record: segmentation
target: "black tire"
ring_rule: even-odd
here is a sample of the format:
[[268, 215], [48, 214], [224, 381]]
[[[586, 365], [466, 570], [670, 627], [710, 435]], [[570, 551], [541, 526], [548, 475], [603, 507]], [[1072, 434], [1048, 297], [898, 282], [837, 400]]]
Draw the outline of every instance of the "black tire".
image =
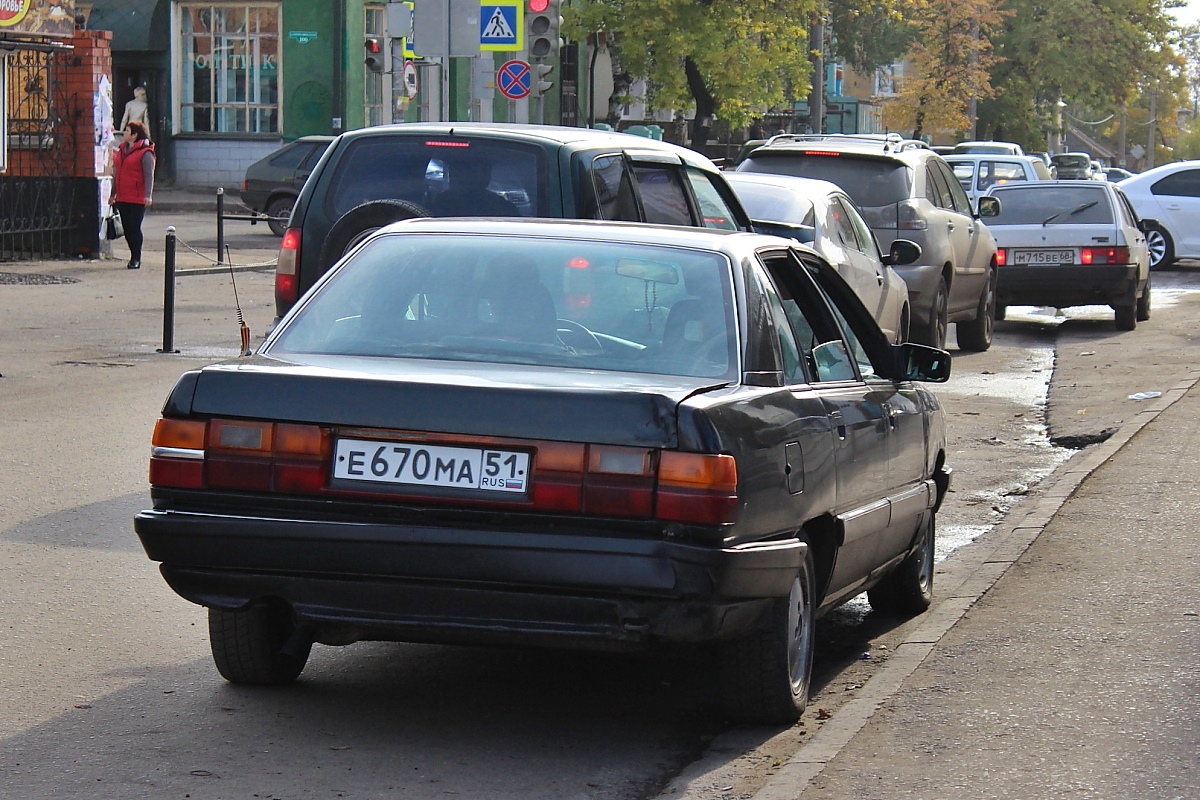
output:
[[749, 634], [721, 644], [719, 654], [723, 707], [731, 719], [750, 724], [791, 724], [801, 716], [807, 704], [812, 670], [812, 660], [815, 643], [815, 591], [813, 561], [809, 553], [793, 583], [791, 596], [775, 600], [762, 626]]
[[304, 639], [301, 646], [286, 653], [282, 651], [296, 632], [289, 607], [281, 603], [256, 603], [237, 610], [209, 609], [210, 645], [214, 661], [220, 674], [230, 683], [257, 685], [283, 685], [295, 681], [305, 667], [311, 648], [311, 642]]
[[431, 216], [427, 210], [411, 202], [395, 199], [384, 199], [367, 202], [352, 209], [337, 220], [331, 228], [320, 251], [318, 258], [318, 267], [321, 275], [327, 271], [351, 249], [374, 231], [389, 224], [406, 219]]
[[1136, 329], [1138, 319], [1137, 314], [1137, 305], [1138, 301], [1136, 280], [1134, 281], [1124, 302], [1120, 305], [1114, 304], [1115, 326], [1118, 331], [1131, 331]]
[[1150, 257], [1150, 270], [1167, 269], [1175, 262], [1175, 251], [1172, 238], [1168, 232], [1160, 226], [1154, 225], [1148, 228], [1146, 232], [1146, 239]]
[[982, 352], [988, 350], [992, 343], [994, 327], [995, 291], [997, 278], [995, 270], [990, 270], [983, 294], [982, 292], [974, 319], [957, 323], [957, 342], [961, 350], [973, 352]]
[[921, 613], [928, 609], [932, 601], [933, 590], [934, 557], [936, 537], [936, 516], [930, 511], [921, 525], [920, 538], [916, 549], [888, 575], [868, 591], [868, 599], [873, 609], [883, 614], [911, 616]]
[[266, 205], [265, 213], [269, 217], [267, 225], [275, 235], [282, 237], [286, 231], [287, 227], [295, 201], [293, 197], [282, 196], [273, 199]]
[[945, 348], [948, 325], [948, 291], [944, 278], [939, 278], [928, 320], [923, 324], [912, 329], [912, 341], [942, 349]]
[[1151, 317], [1151, 280], [1149, 276], [1144, 287], [1142, 296], [1138, 300], [1136, 306], [1136, 321], [1141, 322], [1148, 321]]

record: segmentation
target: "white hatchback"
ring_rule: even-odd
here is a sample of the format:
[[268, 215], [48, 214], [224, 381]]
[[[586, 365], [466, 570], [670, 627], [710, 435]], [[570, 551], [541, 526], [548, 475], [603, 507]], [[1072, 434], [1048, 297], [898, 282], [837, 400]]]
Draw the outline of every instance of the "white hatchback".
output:
[[1200, 159], [1162, 165], [1120, 181], [1119, 185], [1128, 197], [1139, 216], [1152, 218], [1157, 222], [1146, 230], [1152, 269], [1167, 268], [1179, 258], [1200, 258], [1200, 196]]

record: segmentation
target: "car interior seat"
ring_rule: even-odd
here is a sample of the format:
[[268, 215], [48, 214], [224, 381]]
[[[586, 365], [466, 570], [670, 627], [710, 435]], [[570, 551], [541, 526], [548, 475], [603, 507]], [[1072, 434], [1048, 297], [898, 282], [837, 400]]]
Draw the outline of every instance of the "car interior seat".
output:
[[474, 308], [475, 312], [471, 334], [496, 338], [538, 343], [554, 343], [557, 333], [557, 313], [551, 293], [541, 281], [536, 265], [525, 256], [503, 256], [492, 260], [480, 282]]

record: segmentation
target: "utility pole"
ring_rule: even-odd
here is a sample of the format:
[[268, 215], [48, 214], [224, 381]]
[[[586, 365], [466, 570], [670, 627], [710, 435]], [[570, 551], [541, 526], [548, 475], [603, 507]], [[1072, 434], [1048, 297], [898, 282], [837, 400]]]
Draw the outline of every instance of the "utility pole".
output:
[[1155, 150], [1157, 134], [1157, 90], [1151, 93], [1150, 106], [1149, 136], [1147, 154], [1147, 169], [1151, 168], [1155, 166]]
[[824, 133], [825, 103], [825, 50], [824, 46], [825, 32], [823, 11], [813, 27], [810, 43], [817, 54], [814, 63], [814, 74], [809, 99], [809, 125], [812, 133]]

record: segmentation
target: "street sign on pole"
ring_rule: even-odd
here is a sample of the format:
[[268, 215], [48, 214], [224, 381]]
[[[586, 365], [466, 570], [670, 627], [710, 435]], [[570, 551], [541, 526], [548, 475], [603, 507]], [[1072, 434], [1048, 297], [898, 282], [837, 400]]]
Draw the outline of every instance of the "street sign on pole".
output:
[[496, 72], [496, 86], [505, 97], [511, 100], [523, 99], [529, 95], [531, 86], [531, 75], [530, 64], [522, 60], [515, 59], [505, 62]]
[[498, 51], [503, 52], [524, 50], [524, 4], [518, 0], [480, 0], [480, 26], [479, 49], [483, 51]]

